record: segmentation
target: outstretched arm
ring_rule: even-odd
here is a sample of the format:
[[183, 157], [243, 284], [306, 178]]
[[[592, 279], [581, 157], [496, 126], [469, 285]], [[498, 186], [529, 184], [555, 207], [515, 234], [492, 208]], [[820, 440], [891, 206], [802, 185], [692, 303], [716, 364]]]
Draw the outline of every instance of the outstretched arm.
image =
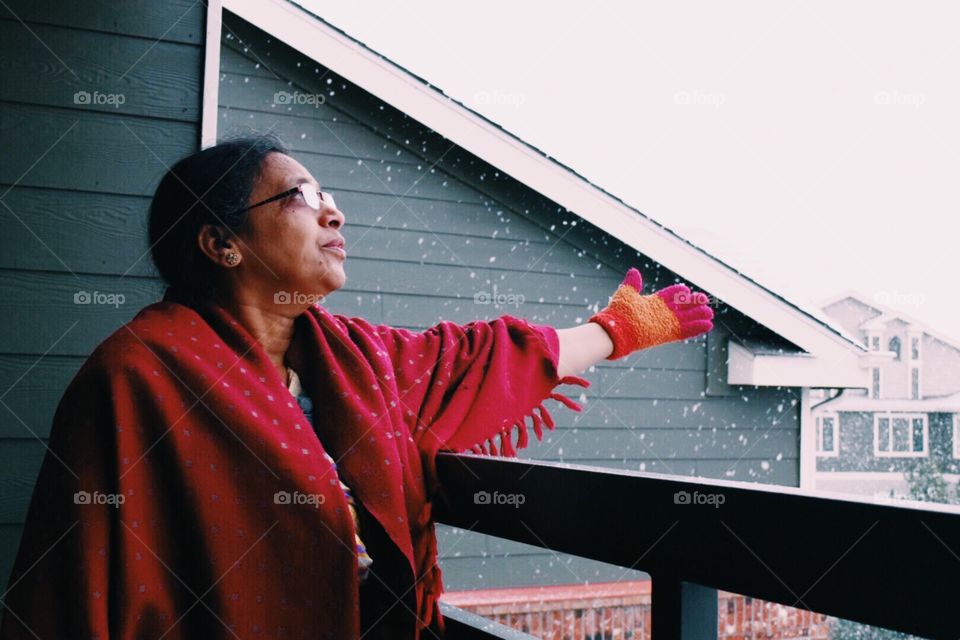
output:
[[608, 357], [613, 351], [614, 345], [608, 334], [600, 325], [593, 322], [587, 322], [578, 326], [570, 328], [557, 330], [560, 347], [559, 354], [558, 375], [562, 377], [573, 375], [578, 375], [595, 364]]
[[617, 360], [635, 351], [674, 341], [683, 340], [713, 330], [713, 313], [707, 295], [692, 291], [685, 284], [676, 284], [647, 295], [642, 295], [642, 277], [637, 269], [631, 268], [606, 307], [590, 317], [587, 323], [570, 329], [557, 330], [559, 346], [558, 376], [577, 375], [603, 359]]

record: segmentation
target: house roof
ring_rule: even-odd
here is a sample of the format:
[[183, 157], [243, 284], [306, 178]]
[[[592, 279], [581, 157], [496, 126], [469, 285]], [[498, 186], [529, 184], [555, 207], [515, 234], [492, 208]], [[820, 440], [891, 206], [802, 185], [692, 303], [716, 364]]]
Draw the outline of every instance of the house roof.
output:
[[845, 300], [852, 299], [861, 304], [869, 307], [877, 311], [879, 315], [865, 321], [860, 325], [865, 328], [883, 325], [892, 320], [897, 319], [931, 336], [960, 352], [960, 342], [946, 335], [927, 324], [911, 316], [900, 310], [888, 306], [875, 300], [860, 292], [852, 290], [845, 290], [823, 299], [818, 305], [823, 309]]
[[[755, 354], [746, 349], [737, 351], [738, 362], [729, 364], [738, 371], [738, 384], [858, 387], [866, 387], [866, 373], [857, 360], [866, 348], [823, 317], [818, 316], [714, 256], [489, 119], [452, 98], [426, 80], [395, 63], [291, 0], [223, 0], [222, 7], [411, 117], [456, 144], [684, 278], [687, 282], [719, 299], [803, 349], [814, 359], [799, 373], [786, 374], [796, 359], [776, 354]], [[218, 89], [213, 79], [205, 85], [205, 103]], [[215, 126], [205, 111], [204, 127]]]

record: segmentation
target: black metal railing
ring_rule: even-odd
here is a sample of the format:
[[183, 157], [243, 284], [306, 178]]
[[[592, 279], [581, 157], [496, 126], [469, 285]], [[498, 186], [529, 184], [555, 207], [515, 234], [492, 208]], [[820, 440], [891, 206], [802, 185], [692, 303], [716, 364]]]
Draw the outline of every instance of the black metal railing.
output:
[[[438, 522], [648, 573], [652, 576], [652, 634], [654, 639], [715, 640], [718, 626], [717, 589], [721, 589], [876, 626], [932, 638], [960, 638], [960, 526], [960, 510], [953, 506], [907, 501], [888, 502], [752, 483], [702, 479], [484, 456], [441, 453], [437, 463], [443, 492], [434, 512]], [[477, 631], [467, 619], [458, 619], [448, 635], [452, 638], [512, 637], [495, 630]], [[475, 500], [476, 493], [523, 494], [523, 503]]]

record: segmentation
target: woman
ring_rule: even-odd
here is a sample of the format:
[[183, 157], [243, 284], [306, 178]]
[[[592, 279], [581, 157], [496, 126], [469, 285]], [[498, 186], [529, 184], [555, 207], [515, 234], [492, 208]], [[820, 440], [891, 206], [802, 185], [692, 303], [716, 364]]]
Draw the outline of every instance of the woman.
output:
[[713, 313], [701, 296], [678, 284], [643, 297], [639, 272], [632, 268], [606, 308], [578, 327], [559, 330], [508, 316], [461, 326], [445, 321], [420, 334], [331, 313], [315, 302], [345, 285], [344, 215], [314, 177], [274, 139], [262, 137], [224, 142], [181, 160], [162, 178], [150, 208], [149, 231], [153, 261], [169, 286], [162, 301], [149, 305], [99, 345], [72, 381], [58, 407], [6, 598], [1, 638], [407, 638], [443, 636], [437, 600], [442, 590], [431, 511], [437, 483], [434, 459], [438, 450], [509, 455], [528, 444], [526, 416], [539, 438], [553, 423], [541, 401], [551, 397], [578, 411], [580, 406], [552, 390], [558, 383], [590, 384], [576, 375], [598, 361], [711, 330]]

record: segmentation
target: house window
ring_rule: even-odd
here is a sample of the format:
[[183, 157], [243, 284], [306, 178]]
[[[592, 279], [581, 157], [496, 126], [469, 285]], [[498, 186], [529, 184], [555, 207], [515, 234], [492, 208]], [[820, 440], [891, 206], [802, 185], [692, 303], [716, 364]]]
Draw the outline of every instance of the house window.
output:
[[926, 414], [877, 413], [874, 417], [874, 427], [875, 439], [874, 452], [877, 457], [922, 457], [927, 455], [928, 449], [928, 424]]
[[880, 351], [880, 337], [876, 335], [871, 336], [870, 349], [874, 351]]
[[839, 447], [839, 420], [837, 414], [825, 414], [816, 418], [816, 448], [818, 456], [837, 456]]
[[911, 399], [920, 399], [920, 369], [917, 367], [911, 367], [910, 372], [910, 377]]
[[911, 360], [915, 361], [920, 359], [920, 337], [910, 337], [911, 351]]
[[901, 343], [899, 337], [895, 336], [890, 339], [888, 346], [888, 350], [895, 353], [894, 360], [899, 361], [901, 357]]
[[871, 391], [872, 393], [871, 398], [879, 398], [881, 390], [881, 376], [879, 367], [874, 367], [872, 370], [872, 387]]

